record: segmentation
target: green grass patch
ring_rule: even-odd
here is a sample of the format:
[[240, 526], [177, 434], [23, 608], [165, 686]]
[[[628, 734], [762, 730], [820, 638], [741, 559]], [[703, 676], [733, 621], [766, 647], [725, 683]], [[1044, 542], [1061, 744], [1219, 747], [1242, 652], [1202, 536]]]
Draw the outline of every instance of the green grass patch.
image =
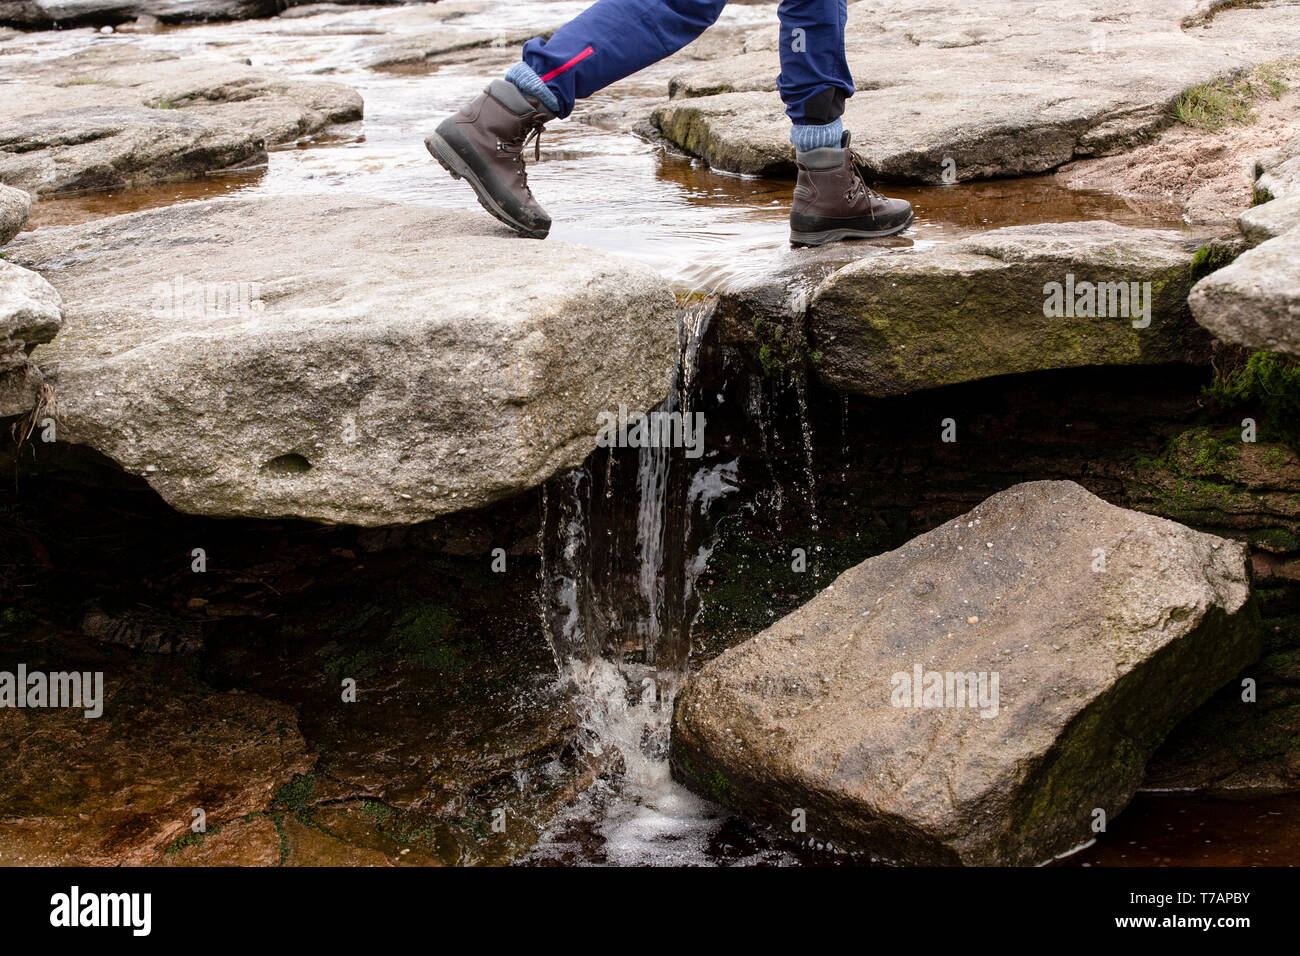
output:
[[1219, 406], [1228, 409], [1247, 407], [1258, 408], [1276, 435], [1295, 447], [1300, 447], [1300, 360], [1275, 353], [1260, 351], [1217, 371], [1214, 380], [1205, 390], [1205, 394]]
[[1246, 73], [1197, 85], [1184, 92], [1174, 104], [1173, 113], [1179, 122], [1191, 127], [1217, 131], [1229, 125], [1247, 125], [1255, 119], [1254, 103], [1263, 98], [1277, 99], [1289, 89], [1277, 65], [1262, 65]]

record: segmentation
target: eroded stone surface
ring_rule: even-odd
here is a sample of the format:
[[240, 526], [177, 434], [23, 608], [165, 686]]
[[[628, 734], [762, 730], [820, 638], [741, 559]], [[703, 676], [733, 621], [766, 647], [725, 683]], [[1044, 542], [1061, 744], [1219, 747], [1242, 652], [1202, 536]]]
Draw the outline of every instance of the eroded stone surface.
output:
[[34, 355], [56, 381], [61, 439], [90, 445], [146, 479], [178, 510], [209, 515], [290, 516], [363, 525], [409, 523], [480, 506], [532, 487], [581, 461], [595, 448], [600, 412], [652, 408], [666, 396], [676, 350], [676, 305], [666, 283], [645, 266], [564, 243], [522, 241], [485, 214], [416, 207], [359, 197], [283, 197], [190, 204], [28, 234], [9, 247], [9, 258], [40, 269], [64, 296], [66, 332]]
[[[811, 301], [808, 323], [817, 373], [832, 388], [875, 396], [886, 396], [1002, 374], [1093, 365], [1125, 365], [1197, 360], [1203, 356], [1209, 340], [1191, 319], [1186, 304], [1197, 240], [1177, 233], [1119, 227], [1103, 222], [1011, 227], [918, 251], [866, 257], [833, 273], [818, 287]], [[1047, 314], [1055, 291], [1074, 301], [1075, 315]], [[1081, 299], [1100, 314], [1084, 315]]]
[[[103, 671], [103, 716], [88, 720], [79, 709], [0, 709], [0, 776], [5, 817], [0, 826], [0, 861], [7, 865], [146, 865], [160, 862], [172, 842], [190, 832], [193, 808], [201, 808], [212, 826], [265, 809], [278, 789], [311, 765], [292, 708], [243, 692], [218, 693], [187, 679], [179, 667], [157, 675], [150, 665], [113, 658], [96, 666]], [[44, 663], [44, 669], [59, 670], [70, 667], [65, 661]]]
[[108, 189], [192, 178], [220, 170], [265, 162], [266, 146], [294, 140], [333, 125], [361, 119], [362, 99], [353, 89], [336, 83], [291, 80], [236, 60], [207, 55], [182, 57], [145, 49], [126, 39], [114, 39], [68, 56], [32, 63], [19, 56], [6, 69], [6, 112], [0, 120], [0, 181], [39, 196], [65, 192]]
[[[690, 787], [754, 818], [788, 828], [793, 808], [806, 810], [809, 837], [911, 863], [1034, 864], [1086, 841], [1097, 806], [1112, 816], [1122, 810], [1140, 783], [1145, 762], [1172, 727], [1257, 656], [1259, 649], [1244, 546], [1169, 521], [1111, 506], [1072, 482], [1034, 482], [1011, 487], [955, 520], [847, 571], [813, 600], [749, 641], [724, 652], [693, 677], [677, 700], [671, 758], [675, 775]], [[939, 706], [913, 706], [909, 690], [916, 671], [940, 674]], [[984, 677], [984, 695], [973, 705], [944, 691], [949, 673]]]
[[[1100, 0], [1085, 7], [1062, 4], [1029, 5], [1011, 0], [955, 7], [910, 0], [872, 1], [849, 7], [846, 55], [858, 88], [843, 117], [857, 147], [878, 176], [931, 183], [1046, 171], [1074, 158], [1101, 154], [1133, 143], [1168, 122], [1168, 107], [1183, 90], [1228, 72], [1294, 53], [1294, 38], [1300, 28], [1300, 6], [1280, 3], [1210, 13], [1209, 0], [1163, 0], [1138, 6], [1118, 0]], [[738, 39], [733, 54], [685, 69], [671, 81], [670, 100], [655, 109], [652, 120], [669, 140], [726, 171], [767, 174], [789, 172], [794, 159], [777, 87], [777, 33], [766, 28]]]
[[0, 259], [0, 417], [19, 415], [33, 409], [43, 381], [41, 374], [29, 361], [29, 353], [38, 344], [50, 341], [60, 327], [62, 311], [61, 298], [51, 285], [38, 274]]
[[30, 211], [31, 201], [30, 196], [23, 191], [0, 184], [0, 245], [7, 243], [23, 229]]

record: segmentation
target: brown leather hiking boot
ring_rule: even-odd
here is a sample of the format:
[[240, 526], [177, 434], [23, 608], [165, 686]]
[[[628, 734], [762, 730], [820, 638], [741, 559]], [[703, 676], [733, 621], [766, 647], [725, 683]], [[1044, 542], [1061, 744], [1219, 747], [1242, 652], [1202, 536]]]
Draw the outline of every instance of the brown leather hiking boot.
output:
[[790, 216], [792, 245], [815, 246], [850, 238], [878, 238], [901, 232], [911, 224], [914, 212], [906, 200], [886, 198], [866, 185], [862, 163], [849, 150], [850, 134], [845, 132], [840, 148], [828, 147], [796, 152], [798, 171]]
[[473, 187], [480, 203], [488, 212], [526, 237], [546, 238], [552, 220], [535, 199], [528, 186], [523, 151], [529, 141], [533, 141], [540, 157], [540, 134], [545, 123], [555, 116], [538, 101], [525, 95], [510, 82], [499, 78], [458, 113], [443, 121], [425, 141], [426, 147], [436, 160], [455, 178], [464, 178]]

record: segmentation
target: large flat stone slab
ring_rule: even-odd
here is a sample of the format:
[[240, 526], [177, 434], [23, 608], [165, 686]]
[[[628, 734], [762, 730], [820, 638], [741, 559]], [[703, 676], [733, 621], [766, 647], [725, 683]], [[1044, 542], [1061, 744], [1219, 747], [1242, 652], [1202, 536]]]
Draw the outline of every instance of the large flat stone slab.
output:
[[520, 240], [485, 214], [409, 206], [362, 197], [308, 196], [210, 201], [25, 234], [7, 248], [8, 257], [42, 272], [64, 297], [64, 332], [33, 355], [56, 386], [61, 439], [92, 446], [148, 480], [174, 508], [209, 515], [288, 516], [362, 525], [409, 523], [483, 505], [540, 484], [558, 471], [576, 466], [596, 447], [599, 412], [651, 408], [666, 396], [676, 352], [676, 302], [664, 281], [648, 268], [579, 246]]
[[1255, 658], [1259, 651], [1244, 545], [1108, 504], [1072, 482], [1033, 482], [1012, 487], [895, 551], [874, 557], [844, 573], [818, 597], [752, 639], [721, 654], [691, 679], [677, 699], [670, 757], [675, 776], [693, 789], [787, 833], [798, 809], [805, 813], [807, 837], [903, 863], [1034, 864], [1089, 841], [1097, 809], [1113, 820], [1141, 783], [1145, 762], [1174, 726]]
[[[1205, 357], [1209, 339], [1191, 318], [1186, 303], [1198, 241], [1181, 233], [1119, 227], [1103, 221], [1011, 227], [927, 249], [867, 257], [834, 272], [819, 285], [811, 300], [808, 325], [817, 373], [831, 388], [873, 396], [888, 396], [1004, 374], [1095, 365], [1134, 365], [1197, 361]], [[1053, 282], [1060, 288], [1059, 311], [1053, 307]]]
[[207, 56], [180, 57], [139, 47], [131, 40], [116, 38], [68, 56], [41, 62], [11, 64], [0, 56], [0, 79], [11, 80], [5, 84], [6, 110], [0, 121], [0, 181], [39, 197], [58, 193], [122, 188], [156, 182], [190, 179], [217, 171], [265, 162], [267, 145], [293, 141], [335, 124], [360, 120], [363, 107], [360, 95], [343, 84], [295, 80], [230, 59]]
[[[467, 13], [472, 16], [482, 4], [441, 0], [435, 4], [417, 4], [397, 10], [387, 10], [373, 21], [384, 34], [369, 45], [365, 65], [373, 69], [411, 69], [423, 64], [443, 64], [468, 58], [472, 61], [481, 56], [511, 61], [517, 60], [520, 47], [533, 36], [548, 36], [571, 17], [571, 13], [562, 14], [546, 3], [515, 5], [509, 15], [470, 28], [456, 22]], [[493, 76], [501, 72], [497, 67], [484, 63], [481, 68]]]
[[[1281, 2], [1234, 10], [1208, 0], [1163, 0], [1137, 5], [1117, 0], [1097, 0], [1085, 6], [1008, 0], [953, 6], [918, 0], [870, 0], [849, 7], [846, 55], [858, 89], [848, 102], [844, 121], [869, 166], [880, 177], [932, 183], [1047, 171], [1074, 158], [1103, 154], [1137, 142], [1169, 121], [1169, 106], [1185, 89], [1229, 72], [1292, 54], [1300, 30], [1300, 6]], [[793, 152], [776, 86], [778, 68], [775, 32], [765, 28], [737, 39], [733, 54], [682, 70], [670, 84], [670, 100], [655, 108], [652, 119], [668, 139], [723, 171], [776, 175], [792, 170]]]

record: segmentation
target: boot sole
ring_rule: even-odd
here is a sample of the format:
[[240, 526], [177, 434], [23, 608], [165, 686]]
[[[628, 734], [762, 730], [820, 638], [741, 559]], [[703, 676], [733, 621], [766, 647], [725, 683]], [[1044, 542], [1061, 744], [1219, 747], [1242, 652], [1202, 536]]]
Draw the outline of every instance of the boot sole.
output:
[[435, 160], [455, 179], [464, 179], [472, 188], [481, 206], [493, 216], [514, 230], [523, 237], [541, 239], [547, 238], [549, 230], [541, 231], [531, 228], [514, 218], [498, 204], [472, 169], [440, 134], [434, 132], [425, 139], [426, 148]]
[[905, 222], [891, 228], [878, 230], [864, 230], [849, 228], [841, 228], [815, 232], [801, 232], [791, 229], [790, 240], [792, 245], [812, 247], [845, 240], [882, 238], [897, 234], [908, 228], [913, 223], [914, 214], [910, 212]]

